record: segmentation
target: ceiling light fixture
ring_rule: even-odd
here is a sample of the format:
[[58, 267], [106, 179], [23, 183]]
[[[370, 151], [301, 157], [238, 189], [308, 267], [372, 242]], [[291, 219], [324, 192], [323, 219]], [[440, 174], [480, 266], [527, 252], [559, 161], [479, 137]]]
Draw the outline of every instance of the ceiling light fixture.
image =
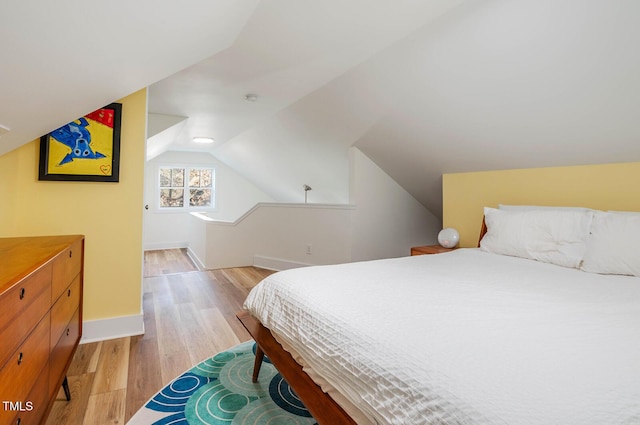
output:
[[257, 101], [258, 97], [258, 95], [257, 94], [253, 94], [249, 93], [251, 94], [247, 94], [244, 96], [244, 100], [249, 102], [253, 102]]
[[205, 137], [194, 137], [193, 140], [196, 144], [197, 143], [207, 144], [215, 142], [213, 138]]

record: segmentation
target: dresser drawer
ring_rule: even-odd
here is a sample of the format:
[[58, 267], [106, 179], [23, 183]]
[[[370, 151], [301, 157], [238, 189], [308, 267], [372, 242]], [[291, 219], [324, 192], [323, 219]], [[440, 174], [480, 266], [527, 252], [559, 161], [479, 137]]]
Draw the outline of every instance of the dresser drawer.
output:
[[[0, 371], [0, 392], [3, 401], [26, 403], [27, 398], [48, 360], [49, 356], [49, 349], [48, 344], [42, 342], [49, 340], [49, 313], [38, 324], [34, 330], [28, 337], [9, 358]], [[8, 423], [15, 413], [9, 410], [0, 409], [0, 423]], [[6, 413], [7, 421], [3, 421]]]
[[11, 424], [28, 425], [38, 425], [40, 424], [47, 409], [49, 397], [48, 384], [48, 373], [49, 375], [48, 362], [41, 371], [35, 384], [31, 391], [27, 397], [27, 402], [23, 402], [20, 407], [22, 407], [22, 411], [18, 412], [11, 423]]
[[70, 361], [77, 344], [80, 334], [79, 309], [77, 309], [73, 315], [71, 320], [68, 325], [64, 330], [60, 339], [51, 353], [50, 360], [50, 372], [49, 388], [50, 394], [57, 392], [64, 378], [63, 372]]
[[83, 250], [82, 248], [83, 240], [79, 240], [70, 245], [70, 247], [58, 255], [53, 261], [52, 291], [51, 298], [52, 304], [59, 297], [75, 277], [80, 273], [82, 265]]
[[21, 281], [20, 283], [0, 296], [0, 366], [3, 365], [50, 308], [51, 286], [51, 265], [46, 265]]
[[4, 267], [0, 265], [0, 399], [3, 403], [0, 413], [0, 425], [42, 425], [55, 399], [81, 335], [84, 245], [84, 238], [81, 234], [37, 237], [0, 238], [0, 251]]
[[78, 275], [58, 299], [51, 309], [51, 330], [50, 347], [53, 349], [63, 333], [66, 329], [74, 313], [78, 309], [80, 302], [80, 276]]

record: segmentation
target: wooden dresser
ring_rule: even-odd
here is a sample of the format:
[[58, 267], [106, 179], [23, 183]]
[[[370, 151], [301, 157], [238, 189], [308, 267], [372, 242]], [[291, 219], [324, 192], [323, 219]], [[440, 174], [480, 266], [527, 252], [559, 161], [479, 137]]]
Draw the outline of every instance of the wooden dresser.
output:
[[0, 403], [0, 424], [27, 425], [43, 423], [64, 381], [67, 398], [69, 394], [66, 382], [66, 373], [81, 337], [82, 331], [82, 307], [84, 236], [67, 236], [28, 237], [20, 238], [0, 238]]

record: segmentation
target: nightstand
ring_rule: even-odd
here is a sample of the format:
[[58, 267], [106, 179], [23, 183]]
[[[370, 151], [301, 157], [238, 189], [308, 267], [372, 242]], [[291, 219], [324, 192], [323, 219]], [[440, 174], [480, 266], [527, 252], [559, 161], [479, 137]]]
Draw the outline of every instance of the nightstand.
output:
[[446, 248], [439, 245], [430, 245], [426, 246], [412, 247], [411, 250], [411, 254], [412, 256], [416, 255], [435, 254], [443, 253], [451, 251], [457, 248]]

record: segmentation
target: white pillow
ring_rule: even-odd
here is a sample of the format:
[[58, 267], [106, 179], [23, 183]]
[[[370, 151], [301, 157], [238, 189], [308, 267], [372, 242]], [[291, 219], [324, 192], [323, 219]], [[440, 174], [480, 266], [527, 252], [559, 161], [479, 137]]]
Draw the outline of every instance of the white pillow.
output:
[[498, 208], [502, 210], [517, 211], [545, 210], [570, 211], [595, 211], [589, 208], [579, 207], [572, 207], [550, 206], [524, 205], [511, 205], [499, 204]]
[[617, 214], [621, 214], [635, 216], [639, 216], [640, 218], [640, 212], [628, 211], [621, 211], [609, 210], [608, 212]]
[[481, 249], [494, 253], [532, 259], [561, 266], [577, 268], [581, 265], [586, 248], [593, 211], [544, 209], [540, 210], [502, 210], [491, 208], [485, 208], [485, 222], [487, 226], [487, 233], [481, 241]]
[[640, 213], [612, 212], [597, 212], [594, 216], [591, 231], [591, 236], [588, 240], [582, 270], [589, 272], [604, 274], [615, 274], [640, 276]]

